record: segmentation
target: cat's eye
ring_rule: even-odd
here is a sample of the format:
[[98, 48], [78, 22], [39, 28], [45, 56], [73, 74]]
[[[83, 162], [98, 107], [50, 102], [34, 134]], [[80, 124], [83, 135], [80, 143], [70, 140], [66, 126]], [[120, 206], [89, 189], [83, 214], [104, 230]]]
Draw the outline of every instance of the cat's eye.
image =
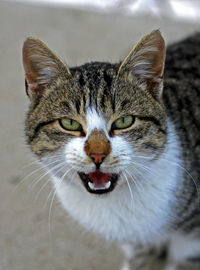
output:
[[64, 119], [60, 119], [59, 122], [60, 125], [63, 129], [71, 131], [81, 131], [83, 130], [81, 124], [74, 120], [73, 119], [63, 118]]
[[126, 117], [122, 117], [118, 119], [114, 122], [113, 122], [112, 126], [112, 130], [121, 129], [125, 129], [129, 127], [134, 123], [135, 119], [135, 117], [133, 116], [124, 116]]

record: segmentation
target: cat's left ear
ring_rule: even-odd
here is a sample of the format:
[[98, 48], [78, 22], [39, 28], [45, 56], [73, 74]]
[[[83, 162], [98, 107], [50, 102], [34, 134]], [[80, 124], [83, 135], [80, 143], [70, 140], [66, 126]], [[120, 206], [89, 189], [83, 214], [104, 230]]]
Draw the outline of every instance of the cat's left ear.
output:
[[155, 30], [141, 39], [141, 41], [133, 48], [129, 54], [124, 60], [120, 66], [118, 72], [118, 76], [122, 76], [127, 80], [132, 81], [137, 83], [138, 81], [146, 83], [147, 88], [155, 98], [160, 100], [162, 93], [162, 83], [166, 52], [164, 40], [159, 30]]
[[47, 86], [55, 80], [58, 76], [63, 75], [70, 79], [71, 75], [69, 68], [63, 63], [61, 59], [56, 56], [43, 42], [37, 39], [33, 38], [29, 38], [24, 42], [23, 51], [23, 64], [25, 72], [26, 82], [26, 91], [28, 95], [31, 99], [39, 99], [43, 94]]

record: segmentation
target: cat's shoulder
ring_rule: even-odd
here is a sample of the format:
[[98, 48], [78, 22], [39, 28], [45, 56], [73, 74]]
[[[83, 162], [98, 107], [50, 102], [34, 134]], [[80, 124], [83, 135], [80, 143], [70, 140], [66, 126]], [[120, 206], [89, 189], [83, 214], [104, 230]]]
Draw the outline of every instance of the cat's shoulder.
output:
[[190, 78], [196, 79], [199, 74], [200, 76], [200, 64], [199, 66], [200, 60], [200, 33], [196, 33], [178, 42], [172, 44], [167, 47], [166, 55], [165, 72], [165, 78], [182, 79], [192, 79]]

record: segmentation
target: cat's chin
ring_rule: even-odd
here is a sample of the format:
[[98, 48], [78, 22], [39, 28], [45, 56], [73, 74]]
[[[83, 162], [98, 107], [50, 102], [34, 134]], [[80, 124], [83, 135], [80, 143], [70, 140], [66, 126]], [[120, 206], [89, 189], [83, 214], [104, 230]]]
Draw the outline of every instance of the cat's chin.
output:
[[88, 174], [87, 174], [83, 172], [78, 172], [79, 175], [81, 180], [82, 180], [84, 186], [89, 193], [98, 194], [103, 194], [108, 193], [114, 190], [115, 187], [118, 179], [118, 174], [110, 173], [102, 173], [98, 171], [96, 171]]

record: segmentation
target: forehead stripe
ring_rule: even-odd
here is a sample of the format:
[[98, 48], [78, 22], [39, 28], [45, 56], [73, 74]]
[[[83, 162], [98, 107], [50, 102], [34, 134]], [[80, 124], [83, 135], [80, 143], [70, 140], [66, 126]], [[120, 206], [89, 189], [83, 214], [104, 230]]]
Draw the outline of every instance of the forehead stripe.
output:
[[80, 106], [81, 104], [79, 99], [78, 98], [75, 102], [75, 104], [76, 110], [79, 115], [80, 112]]

